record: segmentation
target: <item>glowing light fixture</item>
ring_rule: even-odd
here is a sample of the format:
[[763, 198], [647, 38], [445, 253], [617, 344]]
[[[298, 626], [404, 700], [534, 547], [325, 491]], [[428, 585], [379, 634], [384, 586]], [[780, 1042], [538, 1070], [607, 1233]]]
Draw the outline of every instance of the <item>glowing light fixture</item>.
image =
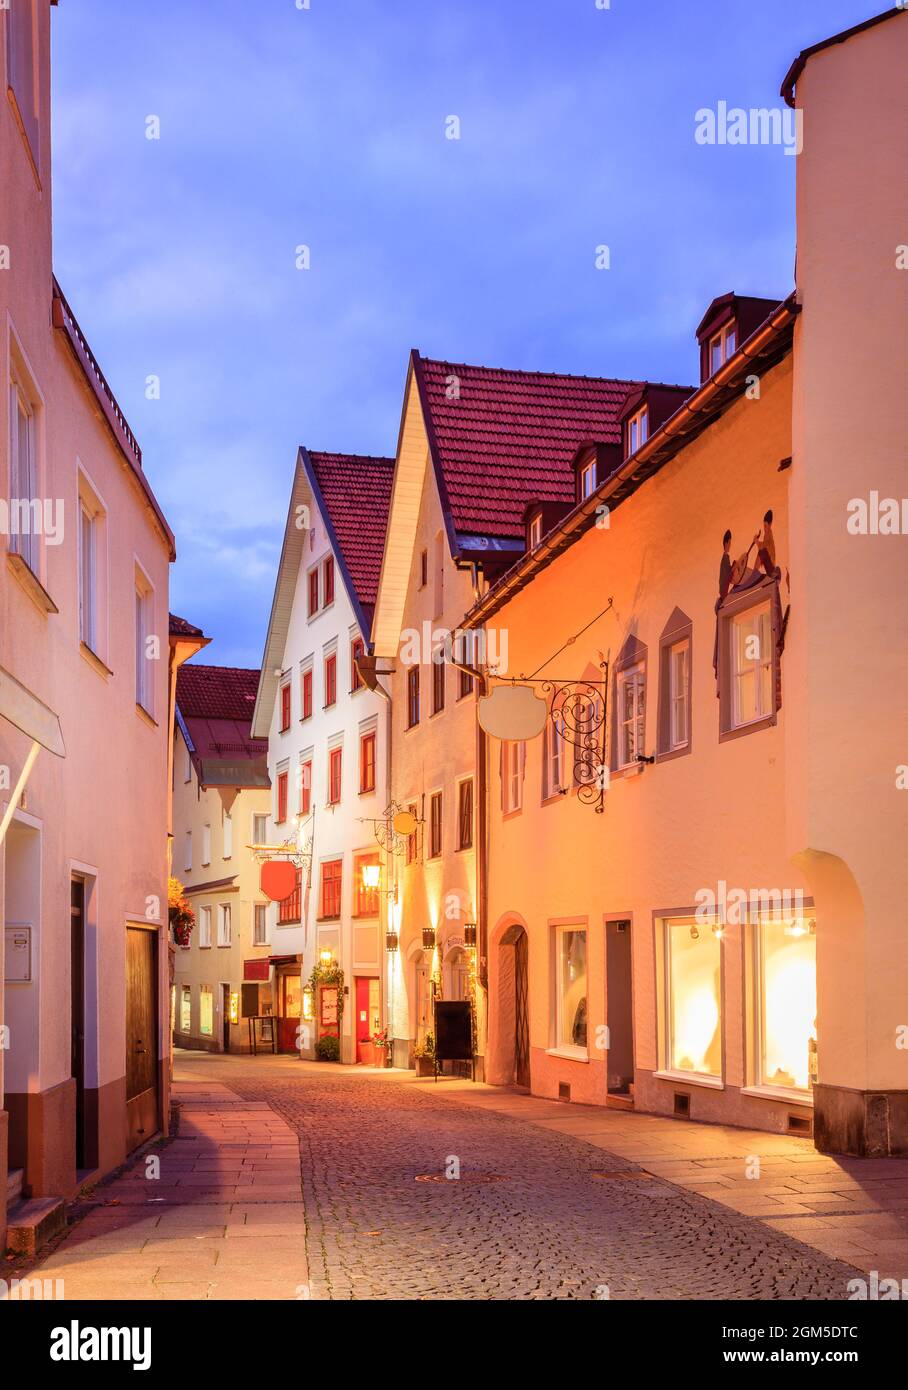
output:
[[333, 954], [331, 950], [322, 950], [320, 953], [320, 962], [324, 965], [329, 965], [333, 959]]
[[466, 923], [464, 926], [464, 944], [468, 947], [475, 947], [477, 943], [477, 927], [476, 923]]
[[362, 865], [362, 881], [364, 888], [371, 890], [378, 889], [380, 885], [381, 869], [379, 863], [367, 863]]
[[422, 941], [424, 949], [429, 950], [434, 950], [436, 942], [436, 937], [435, 928], [431, 927], [424, 927], [422, 931]]
[[390, 930], [386, 932], [386, 948], [388, 952], [397, 952], [399, 948], [399, 937], [396, 931]]

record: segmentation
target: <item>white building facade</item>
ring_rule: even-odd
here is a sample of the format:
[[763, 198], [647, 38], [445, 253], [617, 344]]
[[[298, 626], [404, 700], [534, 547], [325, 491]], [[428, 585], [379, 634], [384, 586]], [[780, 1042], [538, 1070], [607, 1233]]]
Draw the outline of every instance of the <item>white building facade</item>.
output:
[[[274, 992], [281, 1050], [331, 1059], [334, 1051], [344, 1063], [382, 1061], [371, 1042], [383, 1020], [382, 967], [387, 909], [384, 856], [375, 832], [384, 823], [389, 799], [388, 703], [360, 678], [355, 659], [370, 651], [371, 623], [387, 519], [394, 460], [312, 452], [301, 448], [297, 460], [252, 729], [253, 737], [267, 737], [272, 799], [269, 844], [298, 850], [298, 889], [275, 907], [271, 938]], [[308, 988], [314, 967], [321, 976]]]

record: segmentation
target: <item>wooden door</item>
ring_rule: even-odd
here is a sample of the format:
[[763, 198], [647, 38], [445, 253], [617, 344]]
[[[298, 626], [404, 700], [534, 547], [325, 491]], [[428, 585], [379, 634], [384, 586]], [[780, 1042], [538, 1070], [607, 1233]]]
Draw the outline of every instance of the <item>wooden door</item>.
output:
[[528, 1002], [528, 940], [526, 932], [521, 930], [514, 943], [515, 959], [515, 1073], [514, 1080], [516, 1085], [529, 1088], [530, 1082], [529, 1013]]
[[157, 934], [153, 931], [127, 927], [126, 992], [126, 1071], [127, 1093], [127, 1145], [130, 1152], [151, 1137], [159, 1130], [158, 1032]]
[[86, 1153], [84, 1061], [85, 1057], [84, 976], [85, 884], [83, 879], [73, 878], [71, 882], [71, 1076], [76, 1082], [76, 1170], [88, 1168]]
[[624, 919], [606, 922], [606, 973], [608, 1042], [607, 1065], [607, 1081], [609, 1094], [631, 1096], [634, 1079], [633, 1006], [631, 931], [631, 921]]

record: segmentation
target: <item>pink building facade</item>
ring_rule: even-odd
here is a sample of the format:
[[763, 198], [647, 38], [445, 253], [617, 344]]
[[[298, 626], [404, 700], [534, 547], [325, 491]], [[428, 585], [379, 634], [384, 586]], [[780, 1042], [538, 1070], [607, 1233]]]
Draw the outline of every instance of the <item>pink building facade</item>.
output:
[[[7, 821], [0, 856], [0, 913], [4, 943], [0, 997], [0, 1248], [5, 1228], [5, 1197], [67, 1198], [86, 1177], [107, 1172], [164, 1123], [168, 1071], [167, 802], [172, 661], [168, 630], [168, 578], [175, 543], [142, 468], [141, 452], [53, 276], [50, 168], [50, 5], [47, 0], [15, 0], [0, 22], [0, 65], [8, 95], [0, 110], [0, 352], [0, 510], [0, 815]], [[23, 792], [11, 800], [33, 751], [38, 752]]]

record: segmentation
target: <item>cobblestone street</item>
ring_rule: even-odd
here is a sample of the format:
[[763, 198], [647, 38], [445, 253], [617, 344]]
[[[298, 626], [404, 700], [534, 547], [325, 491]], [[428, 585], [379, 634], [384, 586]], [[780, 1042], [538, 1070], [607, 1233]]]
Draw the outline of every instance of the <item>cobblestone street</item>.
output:
[[[246, 1099], [264, 1098], [300, 1135], [311, 1291], [314, 1298], [489, 1299], [589, 1299], [608, 1296], [614, 1299], [841, 1298], [855, 1271], [753, 1221], [652, 1177], [583, 1141], [531, 1128], [523, 1121], [481, 1112], [383, 1078], [347, 1078], [336, 1072], [295, 1082], [233, 1083]], [[459, 1163], [460, 1179], [444, 1176]]]
[[[292, 1057], [248, 1059], [185, 1052], [177, 1055], [178, 1136], [159, 1149], [160, 1171], [143, 1156], [112, 1181], [86, 1193], [73, 1209], [74, 1225], [31, 1273], [64, 1281], [66, 1299], [238, 1300], [419, 1299], [782, 1299], [843, 1300], [850, 1279], [879, 1262], [884, 1247], [895, 1256], [905, 1244], [905, 1209], [888, 1213], [862, 1189], [877, 1210], [862, 1218], [878, 1247], [815, 1248], [830, 1235], [829, 1198], [814, 1189], [826, 1160], [801, 1141], [762, 1135], [767, 1167], [762, 1183], [745, 1182], [732, 1133], [752, 1149], [755, 1135], [554, 1103], [486, 1088], [415, 1082], [411, 1075], [297, 1063]], [[692, 1182], [732, 1185], [721, 1202], [689, 1189]], [[727, 1203], [763, 1202], [780, 1217], [773, 1223]], [[806, 1213], [816, 1224], [808, 1245], [795, 1237]], [[663, 1158], [628, 1156], [628, 1132], [638, 1153], [655, 1144]], [[594, 1133], [613, 1122], [617, 1153]], [[685, 1142], [706, 1157], [682, 1160]], [[578, 1126], [591, 1132], [587, 1139], [566, 1131]], [[651, 1168], [677, 1170], [671, 1181]], [[849, 1182], [834, 1164], [837, 1184]]]

